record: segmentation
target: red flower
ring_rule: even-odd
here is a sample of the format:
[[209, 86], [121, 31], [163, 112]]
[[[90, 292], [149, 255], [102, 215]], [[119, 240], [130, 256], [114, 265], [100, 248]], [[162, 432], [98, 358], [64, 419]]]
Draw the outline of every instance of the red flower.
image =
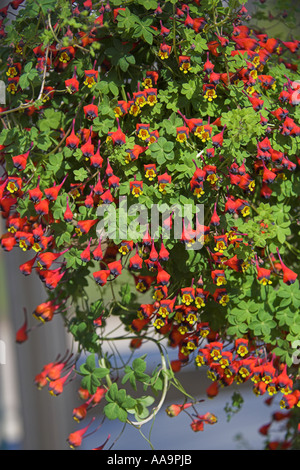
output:
[[20, 327], [16, 334], [16, 342], [20, 344], [24, 342], [28, 339], [28, 327], [27, 312], [25, 308], [24, 311], [24, 318], [25, 316], [24, 322], [21, 328]]
[[71, 149], [73, 149], [78, 148], [80, 141], [80, 140], [76, 135], [74, 130], [75, 120], [76, 119], [73, 119], [72, 126], [72, 131], [70, 135], [66, 138], [66, 146]]
[[97, 116], [98, 118], [98, 108], [97, 106], [93, 104], [94, 100], [95, 97], [93, 97], [92, 103], [88, 105], [84, 106], [83, 110], [84, 110], [85, 117], [89, 120], [94, 120]]
[[121, 145], [125, 144], [126, 140], [126, 136], [125, 135], [122, 131], [120, 127], [118, 119], [117, 120], [118, 124], [118, 128], [117, 131], [114, 131], [108, 132], [107, 142], [111, 142], [115, 145]]
[[45, 322], [48, 322], [52, 320], [55, 313], [59, 308], [59, 305], [55, 305], [54, 301], [50, 300], [51, 301], [44, 302], [38, 305], [36, 308], [33, 313], [34, 317]]
[[172, 47], [164, 43], [163, 43], [161, 44], [160, 45], [160, 49], [158, 55], [162, 60], [168, 59], [171, 53]]
[[88, 425], [81, 429], [70, 434], [67, 440], [71, 448], [76, 448], [81, 446], [84, 436], [88, 430], [90, 426], [95, 419], [94, 416], [91, 421]]
[[98, 284], [101, 286], [105, 285], [110, 274], [110, 272], [107, 268], [107, 270], [101, 270], [93, 273], [93, 276], [97, 284]]
[[67, 90], [72, 94], [76, 93], [79, 89], [79, 83], [77, 79], [76, 70], [76, 65], [74, 68], [74, 72], [72, 78], [70, 79], [65, 80], [65, 85]]
[[277, 252], [280, 262], [283, 273], [283, 282], [289, 285], [293, 284], [296, 280], [298, 276], [298, 274], [294, 272], [285, 265], [282, 260], [279, 251], [278, 247], [277, 250]]

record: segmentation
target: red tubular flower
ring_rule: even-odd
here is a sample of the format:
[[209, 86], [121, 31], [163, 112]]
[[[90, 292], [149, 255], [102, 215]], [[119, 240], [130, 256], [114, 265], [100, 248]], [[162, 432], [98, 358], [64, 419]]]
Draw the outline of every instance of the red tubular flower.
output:
[[150, 319], [152, 316], [154, 312], [154, 306], [151, 304], [141, 304], [138, 313], [138, 317], [141, 319]]
[[19, 268], [22, 274], [26, 276], [30, 275], [32, 271], [33, 266], [36, 260], [36, 259], [37, 254], [35, 257], [28, 261], [20, 265]]
[[101, 261], [103, 258], [103, 253], [101, 245], [101, 238], [98, 243], [98, 245], [94, 250], [92, 254], [93, 254], [93, 258], [97, 261]]
[[258, 431], [261, 434], [265, 436], [269, 434], [268, 433], [270, 427], [272, 423], [271, 422], [267, 424], [260, 427]]
[[152, 181], [157, 175], [157, 173], [156, 164], [144, 164], [145, 177], [150, 181]]
[[33, 236], [29, 233], [18, 231], [17, 233], [16, 231], [15, 237], [19, 246], [23, 251], [27, 251], [28, 250], [32, 247], [33, 241]]
[[248, 340], [244, 338], [240, 338], [235, 340], [235, 348], [236, 352], [239, 356], [243, 357], [248, 354], [249, 351]]
[[134, 181], [130, 181], [130, 190], [131, 194], [135, 197], [139, 197], [143, 192], [143, 181], [138, 181], [135, 179]]
[[74, 94], [74, 93], [78, 92], [79, 88], [79, 83], [77, 79], [76, 70], [76, 65], [74, 68], [74, 72], [72, 78], [70, 79], [65, 80], [65, 85], [70, 94]]
[[167, 285], [169, 282], [171, 276], [163, 269], [159, 263], [158, 264], [158, 273], [156, 279], [158, 284], [165, 285]]
[[165, 410], [168, 415], [168, 416], [173, 417], [178, 416], [183, 410], [187, 409], [193, 405], [192, 403], [186, 403], [182, 405], [175, 404], [169, 405]]
[[123, 256], [130, 252], [133, 248], [133, 241], [129, 240], [123, 240], [120, 244], [119, 251], [121, 254]]
[[27, 218], [24, 218], [9, 216], [7, 220], [7, 224], [8, 230], [12, 234], [17, 232], [15, 231], [19, 231], [22, 230], [24, 226], [27, 221]]
[[79, 422], [78, 423], [83, 420], [87, 416], [87, 412], [90, 401], [90, 399], [88, 402], [84, 403], [77, 407], [73, 409], [72, 415], [75, 421]]
[[65, 221], [67, 222], [71, 222], [73, 219], [73, 214], [70, 208], [68, 200], [68, 196], [67, 198], [66, 209], [64, 213], [64, 217], [63, 215]]
[[36, 209], [37, 214], [42, 216], [50, 214], [49, 213], [49, 200], [45, 199], [43, 199], [38, 203], [34, 205], [35, 211]]
[[286, 266], [283, 262], [279, 252], [279, 250], [277, 247], [277, 252], [280, 262], [283, 273], [283, 282], [289, 285], [293, 284], [296, 280], [298, 276], [298, 274], [294, 272]]
[[195, 291], [195, 304], [197, 308], [201, 308], [205, 306], [207, 299], [209, 295], [209, 291], [205, 291], [202, 287], [197, 287]]
[[147, 89], [150, 88], [150, 89], [154, 87], [157, 83], [158, 77], [159, 79], [159, 75], [157, 72], [153, 71], [146, 71], [146, 76], [143, 81], [142, 84], [143, 87]]
[[206, 62], [205, 62], [203, 67], [204, 71], [208, 74], [212, 73], [214, 68], [214, 64], [209, 60], [209, 52], [207, 52], [207, 58]]
[[38, 389], [40, 390], [46, 386], [47, 384], [48, 386], [47, 374], [46, 370], [43, 370], [43, 371], [35, 376], [34, 382]]
[[212, 279], [215, 285], [219, 286], [223, 285], [227, 283], [225, 276], [225, 271], [223, 270], [213, 270], [211, 273]]
[[216, 289], [215, 293], [213, 295], [214, 300], [218, 303], [223, 306], [226, 306], [229, 301], [229, 297], [226, 289], [222, 288], [218, 288], [220, 289]]
[[14, 236], [9, 233], [7, 233], [1, 236], [1, 246], [5, 252], [10, 252], [16, 244], [17, 242]]
[[51, 301], [44, 302], [38, 305], [34, 311], [33, 313], [34, 317], [44, 322], [48, 322], [52, 320], [55, 313], [59, 308], [59, 305], [55, 305], [54, 301], [50, 300]]
[[81, 260], [85, 263], [88, 263], [90, 261], [91, 257], [90, 247], [91, 243], [91, 239], [90, 239], [87, 246], [82, 252], [80, 255]]
[[33, 146], [33, 142], [32, 141], [29, 149], [26, 153], [16, 156], [12, 157], [12, 159], [15, 169], [16, 167], [19, 171], [23, 171], [26, 167], [27, 161], [31, 150]]
[[91, 421], [88, 425], [81, 429], [72, 433], [69, 435], [67, 440], [71, 448], [73, 448], [73, 449], [81, 446], [82, 442], [83, 439], [90, 426], [93, 422], [95, 419], [95, 417], [93, 417]]
[[163, 299], [160, 301], [159, 308], [157, 314], [164, 318], [168, 316], [169, 314], [173, 312], [174, 306], [176, 301], [176, 297], [172, 299]]
[[119, 122], [119, 121], [117, 118], [118, 127], [117, 131], [114, 131], [108, 132], [108, 136], [106, 140], [107, 142], [111, 142], [115, 145], [120, 145], [120, 146], [126, 143], [126, 137], [124, 133], [122, 131]]
[[99, 386], [96, 391], [92, 396], [92, 402], [90, 403], [94, 404], [92, 405], [99, 404], [104, 397], [107, 391], [104, 387]]
[[103, 448], [104, 448], [106, 444], [109, 440], [111, 436], [110, 433], [102, 445], [98, 446], [95, 448], [92, 449], [95, 450], [103, 450]]
[[36, 204], [40, 202], [43, 195], [43, 194], [39, 187], [39, 181], [38, 179], [37, 187], [28, 191], [30, 200]]
[[60, 378], [55, 380], [50, 380], [49, 385], [49, 393], [57, 397], [59, 395], [63, 392], [65, 384], [70, 375], [72, 374], [74, 367], [67, 373], [67, 374]]
[[287, 371], [287, 365], [285, 364], [282, 371], [277, 377], [277, 386], [280, 391], [285, 395], [292, 393], [293, 389], [293, 380], [288, 376]]
[[294, 406], [298, 405], [300, 397], [300, 392], [297, 390], [295, 390], [295, 391], [289, 394], [283, 396], [280, 402], [280, 408], [285, 409], [289, 409], [287, 410], [294, 408]]
[[222, 235], [215, 235], [214, 238], [215, 247], [214, 250], [218, 252], [222, 252], [227, 248], [228, 244], [228, 238], [226, 234]]
[[219, 226], [220, 224], [220, 218], [217, 213], [216, 207], [217, 203], [215, 203], [214, 208], [214, 210], [210, 221], [210, 225], [214, 226], [215, 227]]
[[103, 194], [104, 191], [100, 177], [100, 173], [98, 173], [98, 179], [96, 184], [93, 189], [94, 194], [99, 195]]
[[169, 175], [166, 171], [164, 174], [160, 175], [158, 175], [158, 179], [159, 191], [165, 194], [166, 192], [167, 185], [171, 183], [171, 175]]
[[217, 148], [222, 147], [223, 143], [223, 139], [224, 131], [226, 126], [224, 126], [223, 130], [219, 133], [212, 137], [212, 142], [214, 146], [215, 147]]
[[154, 106], [157, 102], [157, 89], [155, 88], [147, 88], [146, 91], [146, 101], [150, 106]]
[[209, 83], [215, 86], [216, 85], [218, 85], [220, 81], [221, 75], [221, 74], [213, 72], [212, 71], [209, 75]]
[[85, 77], [84, 85], [88, 86], [88, 88], [89, 88], [93, 87], [96, 83], [98, 79], [98, 70], [92, 69], [90, 70], [86, 70], [84, 71]]
[[138, 251], [136, 248], [136, 254], [130, 258], [129, 263], [129, 269], [132, 270], [138, 270], [142, 269], [143, 260], [138, 253]]
[[105, 285], [110, 274], [110, 271], [108, 270], [99, 270], [101, 271], [94, 272], [93, 275], [94, 278], [97, 284], [98, 284], [101, 286]]
[[91, 104], [84, 106], [83, 110], [84, 110], [85, 117], [89, 120], [94, 120], [97, 116], [98, 118], [98, 108], [94, 103], [95, 96], [94, 96]]
[[191, 70], [191, 57], [182, 55], [178, 57], [179, 63], [179, 67], [181, 71], [186, 74], [187, 73]]
[[44, 189], [45, 197], [46, 195], [47, 200], [52, 201], [56, 201], [56, 200], [61, 189], [67, 177], [67, 174], [59, 185]]
[[138, 159], [139, 155], [144, 152], [147, 148], [148, 147], [144, 147], [137, 144], [135, 144], [133, 148], [134, 149], [127, 149], [126, 152], [125, 162], [128, 163], [129, 163]]
[[127, 114], [130, 108], [130, 103], [124, 100], [119, 100], [116, 107], [114, 109], [115, 117], [118, 118], [123, 116]]
[[77, 226], [75, 229], [76, 233], [80, 236], [84, 234], [88, 234], [91, 229], [98, 221], [99, 220], [81, 220], [83, 221], [78, 221]]
[[146, 90], [142, 91], [138, 91], [133, 93], [133, 96], [134, 104], [140, 108], [141, 108], [147, 104], [147, 94]]
[[158, 130], [155, 130], [150, 132], [150, 135], [148, 143], [151, 144], [157, 141], [159, 137], [159, 133]]
[[172, 48], [171, 46], [164, 43], [163, 43], [161, 44], [160, 45], [160, 49], [158, 53], [158, 56], [163, 60], [168, 59], [171, 53]]
[[93, 144], [92, 143], [92, 133], [91, 131], [88, 139], [86, 143], [82, 145], [80, 149], [82, 153], [86, 160], [89, 160], [94, 154], [94, 150], [95, 148]]
[[189, 305], [195, 300], [195, 289], [192, 287], [187, 287], [185, 288], [181, 288], [182, 303], [183, 303], [188, 306]]
[[256, 256], [257, 279], [257, 281], [263, 285], [272, 284], [272, 282], [270, 279], [271, 274], [271, 270], [265, 268], [259, 267], [258, 261]]
[[216, 381], [214, 381], [206, 390], [206, 394], [209, 399], [212, 399], [216, 397], [214, 396], [217, 396], [219, 392], [219, 387], [220, 387], [218, 382]]
[[163, 261], [168, 261], [169, 257], [169, 252], [165, 247], [163, 243], [162, 241], [159, 253], [159, 259]]
[[63, 63], [64, 64], [66, 64], [75, 57], [75, 49], [71, 46], [67, 46], [69, 47], [62, 47], [59, 53], [59, 61]]
[[90, 162], [92, 167], [97, 168], [102, 168], [103, 160], [103, 159], [100, 154], [100, 146], [101, 142], [99, 139], [98, 144], [98, 145], [96, 153], [90, 157]]
[[176, 128], [177, 134], [176, 140], [181, 143], [186, 142], [189, 136], [189, 128], [186, 126], [181, 126]]
[[21, 328], [20, 327], [16, 334], [16, 342], [20, 344], [25, 342], [28, 338], [28, 325], [27, 312], [25, 308], [23, 309], [24, 313], [24, 322]]
[[11, 193], [12, 194], [16, 193], [18, 191], [22, 188], [22, 179], [18, 177], [8, 177], [5, 183], [6, 185], [5, 189]]
[[120, 178], [114, 175], [113, 175], [108, 178], [109, 188], [115, 189], [119, 187], [120, 183], [119, 184]]
[[154, 261], [154, 263], [158, 261], [159, 256], [154, 244], [154, 241], [152, 241], [152, 245], [151, 250], [149, 254], [149, 258], [153, 263]]
[[276, 173], [271, 170], [268, 169], [263, 160], [263, 183], [267, 184], [271, 184], [276, 178]]
[[203, 86], [203, 90], [204, 98], [208, 100], [209, 102], [213, 101], [213, 99], [217, 98], [216, 89], [215, 90], [215, 85], [211, 84], [204, 84]]
[[45, 286], [50, 290], [54, 290], [57, 286], [60, 281], [65, 274], [65, 270], [64, 272], [58, 272], [61, 270], [59, 269], [56, 270], [48, 271], [45, 272], [44, 283], [45, 281]]
[[101, 194], [100, 198], [104, 204], [109, 204], [113, 202], [114, 200], [114, 198], [110, 191], [110, 189], [108, 189], [102, 194]]
[[115, 278], [122, 274], [122, 265], [121, 260], [117, 260], [107, 264], [108, 270], [109, 270], [111, 275]]
[[40, 253], [37, 256], [37, 264], [40, 269], [46, 269], [46, 270], [50, 269], [51, 266], [54, 261], [55, 261], [67, 251], [69, 250], [65, 250], [59, 253], [46, 252]]
[[195, 432], [203, 431], [204, 429], [204, 423], [202, 419], [194, 419], [191, 423], [191, 429]]
[[73, 119], [72, 126], [72, 131], [70, 135], [66, 138], [66, 146], [71, 149], [73, 150], [79, 147], [80, 140], [75, 133], [74, 127], [75, 125], [75, 119]]
[[147, 142], [149, 140], [150, 136], [150, 124], [146, 123], [137, 123], [136, 126], [136, 131], [137, 137], [138, 137], [142, 140]]
[[264, 100], [263, 100], [259, 98], [254, 96], [249, 96], [249, 95], [247, 96], [252, 106], [255, 111], [260, 111], [262, 108], [264, 104]]

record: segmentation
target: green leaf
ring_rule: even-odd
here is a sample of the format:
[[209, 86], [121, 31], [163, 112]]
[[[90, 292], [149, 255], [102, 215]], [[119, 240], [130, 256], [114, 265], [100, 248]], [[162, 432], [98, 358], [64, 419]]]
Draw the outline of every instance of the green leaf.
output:
[[110, 369], [104, 368], [97, 368], [93, 371], [93, 375], [99, 379], [101, 379], [105, 377], [110, 373]]
[[[109, 404], [105, 405], [104, 410], [103, 408], [105, 414], [108, 419], [113, 420], [118, 419], [120, 415], [120, 408], [118, 404], [116, 403], [107, 403]], [[126, 415], [126, 419], [127, 418], [127, 414], [125, 411]]]
[[85, 365], [87, 370], [93, 372], [96, 367], [95, 354], [92, 354], [87, 357]]
[[62, 113], [52, 108], [47, 108], [44, 112], [44, 118], [38, 121], [38, 125], [41, 131], [47, 131], [51, 129], [57, 129], [59, 128], [62, 117]]
[[83, 168], [79, 168], [81, 169], [75, 170], [73, 171], [74, 177], [75, 175], [75, 180], [78, 181], [83, 182], [88, 176], [88, 172]]

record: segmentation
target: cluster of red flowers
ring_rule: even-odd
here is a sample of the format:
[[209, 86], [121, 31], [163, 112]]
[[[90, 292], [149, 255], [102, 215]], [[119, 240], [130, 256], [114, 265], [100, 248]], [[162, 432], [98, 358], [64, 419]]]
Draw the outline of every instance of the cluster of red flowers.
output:
[[213, 384], [208, 388], [207, 392], [208, 396], [213, 397], [218, 393], [219, 387], [224, 386], [228, 386], [234, 382], [238, 384], [244, 383], [250, 379], [253, 383], [253, 392], [258, 395], [262, 395], [267, 392], [271, 396], [275, 395], [278, 391], [282, 393], [282, 397], [280, 403], [280, 407], [290, 409], [299, 404], [300, 395], [298, 390], [293, 390], [294, 385], [292, 379], [287, 373], [287, 366], [280, 364], [277, 358], [270, 353], [265, 354], [261, 351], [253, 350], [248, 340], [244, 338], [236, 339], [233, 346], [225, 348], [223, 343], [219, 341], [211, 341], [204, 347], [199, 349], [195, 359], [196, 363], [199, 367], [203, 365], [208, 366], [208, 377], [213, 380]]
[[[106, 59], [81, 70], [74, 62], [80, 54], [96, 41], [102, 42], [97, 36], [97, 28], [102, 28], [107, 14], [115, 25], [123, 8], [112, 9], [108, 3], [102, 5], [90, 31], [77, 31], [75, 36], [68, 25], [62, 39], [77, 37], [73, 45], [63, 46], [55, 41], [44, 48], [42, 43], [33, 48], [35, 70], [43, 76], [37, 107], [29, 100], [19, 108], [29, 117], [42, 116], [58, 92], [73, 96], [85, 89], [86, 95], [67, 129], [56, 129], [60, 134], [59, 147], [77, 155], [76, 160], [89, 175], [82, 183], [74, 183], [71, 171], [59, 180], [46, 186], [34, 155], [36, 143], [32, 141], [24, 153], [12, 156], [8, 145], [0, 145], [0, 161], [3, 171], [0, 183], [0, 209], [8, 230], [1, 238], [1, 247], [8, 252], [17, 246], [23, 251], [34, 251], [33, 257], [20, 266], [20, 271], [27, 276], [34, 270], [53, 296], [50, 300], [38, 306], [33, 314], [38, 319], [48, 323], [56, 313], [65, 314], [67, 299], [61, 300], [59, 287], [73, 279], [76, 273], [67, 267], [67, 254], [74, 244], [80, 251], [81, 265], [97, 266], [92, 276], [99, 287], [115, 280], [126, 270], [133, 276], [136, 288], [141, 293], [153, 290], [153, 303], [142, 303], [130, 327], [139, 337], [152, 326], [153, 331], [167, 337], [171, 347], [178, 347], [178, 360], [171, 363], [175, 372], [196, 352], [196, 365], [205, 364], [214, 383], [208, 393], [213, 396], [221, 386], [253, 380], [256, 394], [283, 392], [282, 406], [289, 409], [299, 404], [299, 395], [285, 369], [271, 353], [264, 356], [260, 350], [251, 349], [246, 338], [236, 340], [234, 346], [225, 348], [220, 337], [201, 316], [210, 301], [224, 308], [230, 301], [228, 279], [232, 272], [243, 274], [250, 268], [254, 270], [258, 282], [263, 285], [271, 284], [273, 276], [289, 286], [297, 280], [297, 274], [285, 265], [278, 250], [276, 254], [258, 256], [257, 249], [248, 235], [240, 232], [236, 226], [224, 227], [221, 222], [221, 216], [232, 215], [236, 218], [247, 218], [251, 213], [251, 198], [259, 184], [260, 198], [268, 200], [273, 193], [272, 184], [287, 178], [300, 164], [299, 156], [293, 162], [284, 151], [278, 150], [277, 142], [272, 140], [274, 127], [283, 141], [289, 142], [300, 135], [300, 128], [291, 115], [300, 100], [300, 83], [287, 78], [280, 90], [276, 91], [276, 79], [265, 70], [273, 56], [285, 65], [288, 71], [295, 72], [295, 66], [282, 58], [284, 52], [297, 53], [300, 41], [283, 42], [241, 24], [248, 14], [246, 7], [241, 7], [230, 32], [207, 41], [199, 77], [203, 78], [202, 99], [205, 104], [213, 103], [232, 86], [238, 86], [244, 99], [259, 117], [261, 138], [256, 140], [257, 153], [239, 164], [222, 156], [222, 150], [228, 132], [222, 115], [194, 117], [176, 110], [182, 125], [177, 125], [172, 143], [178, 151], [189, 146], [202, 150], [193, 161], [188, 177], [182, 184], [183, 190], [197, 202], [206, 194], [218, 194], [223, 189], [222, 196], [213, 199], [206, 225], [184, 226], [180, 242], [188, 249], [198, 240], [204, 245], [208, 270], [186, 287], [184, 280], [174, 289], [169, 262], [171, 255], [161, 237], [158, 241], [148, 231], [138, 244], [128, 239], [116, 244], [95, 237], [97, 207], [103, 204], [118, 204], [117, 195], [122, 182], [127, 184], [130, 197], [135, 201], [142, 195], [146, 184], [152, 183], [163, 198], [176, 186], [169, 168], [147, 158], [149, 148], [165, 133], [149, 122], [149, 112], [159, 101], [159, 94], [166, 84], [156, 61], [169, 68], [168, 62], [175, 57], [179, 73], [183, 78], [193, 73], [195, 55], [192, 48], [189, 55], [174, 47], [176, 40], [172, 31], [161, 21], [162, 10], [160, 5], [152, 12], [157, 26], [152, 27], [158, 41], [155, 46], [155, 61], [140, 78], [134, 91], [116, 99], [113, 108], [115, 123], [102, 139], [94, 123], [100, 115], [101, 103], [96, 90], [102, 72], [109, 71], [113, 65]], [[74, 357], [68, 357], [46, 366], [37, 378], [37, 386], [44, 387], [47, 383], [52, 394], [59, 395], [74, 371]], [[187, 3], [180, 2], [171, 21], [198, 34], [211, 31], [208, 18], [195, 15]], [[7, 92], [13, 95], [23, 92], [19, 82], [25, 65], [22, 56], [23, 43], [17, 43], [7, 65]], [[53, 207], [61, 194], [66, 196], [62, 223], [70, 229], [71, 242], [59, 252], [56, 243], [57, 227], [61, 221], [55, 218]], [[244, 59], [244, 66], [220, 71], [220, 61], [228, 44], [235, 46], [227, 60]], [[89, 396], [83, 405], [73, 412], [78, 421], [102, 398], [103, 388], [97, 396]], [[72, 15], [79, 18], [81, 11], [94, 14], [92, 2], [88, 0], [82, 3], [71, 2]], [[63, 90], [47, 84], [47, 79], [52, 73], [66, 77]], [[133, 164], [140, 164], [139, 177], [125, 178], [122, 169]], [[193, 430], [201, 430], [204, 422], [213, 423], [212, 415], [199, 416], [192, 424]], [[124, 167], [106, 155], [125, 148]], [[30, 202], [34, 214], [21, 216], [17, 203]], [[17, 334], [17, 342], [25, 342], [29, 329], [26, 316], [24, 324]], [[276, 109], [266, 110], [264, 94], [273, 93]], [[251, 254], [246, 260], [234, 253], [242, 246], [250, 247]], [[76, 447], [86, 432], [85, 428], [69, 442]], [[163, 228], [171, 229], [174, 219], [173, 212], [163, 223]], [[31, 157], [40, 176], [30, 175]], [[81, 220], [81, 207], [88, 209], [89, 217]], [[134, 146], [128, 145], [128, 134], [136, 139]], [[4, 27], [0, 19], [0, 37], [5, 37]], [[21, 4], [20, 0], [9, 5], [16, 9]], [[0, 17], [6, 18], [6, 8], [0, 11]], [[10, 109], [0, 108], [2, 116]], [[263, 220], [261, 226], [262, 233], [266, 227]], [[201, 347], [206, 339], [209, 344]]]
[[[35, 384], [39, 390], [47, 388], [50, 394], [56, 397], [63, 393], [64, 387], [78, 376], [75, 371], [75, 366], [78, 359], [77, 355], [70, 354], [67, 352], [64, 358], [58, 357], [56, 361], [45, 365], [40, 373], [35, 376]], [[101, 402], [105, 396], [107, 389], [101, 386], [97, 387], [97, 390], [92, 394], [86, 389], [80, 386], [78, 390], [78, 396], [83, 402], [82, 404], [73, 409], [72, 415], [75, 421], [79, 423], [85, 419], [90, 411], [95, 409]], [[73, 432], [69, 435], [67, 440], [71, 448], [75, 448], [80, 447], [84, 438], [87, 437], [87, 432], [93, 422], [94, 422], [96, 418], [94, 415], [89, 424], [78, 430]], [[102, 450], [110, 437], [110, 434], [105, 442], [95, 450]], [[93, 429], [92, 433], [96, 432], [100, 427]]]

